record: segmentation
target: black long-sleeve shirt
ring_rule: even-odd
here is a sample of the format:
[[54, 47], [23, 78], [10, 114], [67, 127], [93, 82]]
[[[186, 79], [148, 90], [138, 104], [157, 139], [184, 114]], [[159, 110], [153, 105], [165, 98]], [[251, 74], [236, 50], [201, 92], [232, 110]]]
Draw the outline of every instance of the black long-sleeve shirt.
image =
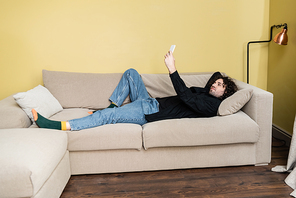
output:
[[221, 100], [209, 94], [209, 92], [212, 82], [211, 80], [218, 75], [223, 76], [218, 72], [214, 73], [204, 88], [198, 87], [190, 87], [189, 89], [179, 75], [177, 71], [170, 75], [172, 83], [177, 94], [176, 96], [173, 96], [161, 98], [155, 98], [159, 103], [159, 112], [149, 115], [145, 115], [147, 121], [149, 122], [167, 119], [183, 118], [187, 118], [208, 117], [216, 116]]

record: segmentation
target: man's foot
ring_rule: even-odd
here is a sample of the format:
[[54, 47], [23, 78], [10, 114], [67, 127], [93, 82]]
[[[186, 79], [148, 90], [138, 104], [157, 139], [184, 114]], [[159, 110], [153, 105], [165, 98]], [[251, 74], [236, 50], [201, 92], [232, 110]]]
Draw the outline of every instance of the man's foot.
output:
[[115, 103], [112, 102], [107, 108], [111, 108], [118, 107]]
[[33, 116], [35, 123], [36, 121], [37, 126], [41, 128], [45, 128], [61, 130], [66, 130], [66, 122], [56, 121], [50, 120], [42, 116], [34, 109], [30, 110], [32, 111]]

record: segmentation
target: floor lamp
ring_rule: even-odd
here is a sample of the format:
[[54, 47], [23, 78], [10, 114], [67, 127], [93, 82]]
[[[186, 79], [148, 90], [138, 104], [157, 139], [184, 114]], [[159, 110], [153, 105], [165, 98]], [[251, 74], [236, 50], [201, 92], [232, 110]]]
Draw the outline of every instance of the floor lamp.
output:
[[276, 35], [274, 39], [274, 42], [280, 45], [287, 45], [288, 40], [287, 31], [287, 25], [285, 22], [284, 24], [276, 25], [271, 26], [270, 33], [270, 39], [265, 41], [252, 41], [248, 42], [247, 47], [247, 82], [249, 85], [249, 45], [253, 43], [257, 43], [270, 42], [272, 39], [272, 31], [275, 26], [277, 29], [284, 26], [284, 27], [281, 32]]

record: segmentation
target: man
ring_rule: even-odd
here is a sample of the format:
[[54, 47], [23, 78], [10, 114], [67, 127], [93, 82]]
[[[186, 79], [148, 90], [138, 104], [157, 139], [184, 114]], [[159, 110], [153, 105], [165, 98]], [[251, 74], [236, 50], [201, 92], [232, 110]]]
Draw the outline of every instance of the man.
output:
[[[216, 116], [219, 106], [223, 99], [233, 94], [237, 89], [235, 84], [229, 77], [224, 77], [218, 72], [214, 73], [204, 88], [198, 87], [194, 87], [188, 88], [180, 77], [175, 66], [175, 60], [171, 51], [169, 51], [165, 56], [165, 64], [169, 72], [172, 83], [177, 94], [176, 96], [161, 98], [151, 98], [148, 93], [140, 76], [136, 70], [132, 69], [127, 70], [123, 75], [119, 83], [109, 99], [111, 101], [111, 105], [105, 109], [97, 111], [90, 115], [85, 117], [61, 122], [47, 119], [42, 116], [33, 109], [32, 110], [33, 116], [36, 123], [39, 127], [63, 130], [80, 130], [99, 126], [107, 124], [122, 123], [132, 123], [142, 125], [149, 122], [167, 119], [185, 118], [208, 117]], [[129, 95], [132, 103], [122, 106], [121, 105], [128, 95]]]

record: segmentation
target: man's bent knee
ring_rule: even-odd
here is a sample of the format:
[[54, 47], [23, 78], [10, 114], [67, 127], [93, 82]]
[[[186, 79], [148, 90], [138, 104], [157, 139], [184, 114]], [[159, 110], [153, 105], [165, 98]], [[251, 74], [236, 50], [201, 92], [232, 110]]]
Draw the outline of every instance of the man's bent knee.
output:
[[138, 71], [132, 68], [129, 69], [124, 72], [126, 73], [130, 73], [128, 74], [134, 73], [135, 74], [139, 74]]

